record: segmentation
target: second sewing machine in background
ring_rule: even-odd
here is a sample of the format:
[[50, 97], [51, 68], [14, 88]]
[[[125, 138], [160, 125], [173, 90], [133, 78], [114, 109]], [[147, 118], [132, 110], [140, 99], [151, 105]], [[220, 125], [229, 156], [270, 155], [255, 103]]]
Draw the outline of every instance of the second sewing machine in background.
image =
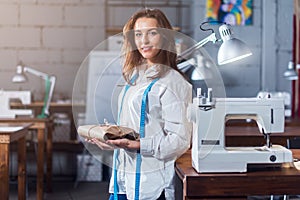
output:
[[8, 91], [0, 90], [0, 118], [15, 118], [19, 116], [32, 116], [33, 113], [31, 109], [11, 109], [10, 106], [10, 101], [13, 100], [19, 100], [23, 103], [22, 104], [26, 105], [31, 103], [31, 92], [29, 91]]

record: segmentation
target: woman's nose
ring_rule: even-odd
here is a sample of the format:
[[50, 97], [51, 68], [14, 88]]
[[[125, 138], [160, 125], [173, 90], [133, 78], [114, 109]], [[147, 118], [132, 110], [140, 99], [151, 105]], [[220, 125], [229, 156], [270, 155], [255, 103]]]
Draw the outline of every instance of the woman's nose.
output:
[[143, 34], [142, 41], [143, 44], [145, 44], [149, 43], [149, 39], [147, 34]]

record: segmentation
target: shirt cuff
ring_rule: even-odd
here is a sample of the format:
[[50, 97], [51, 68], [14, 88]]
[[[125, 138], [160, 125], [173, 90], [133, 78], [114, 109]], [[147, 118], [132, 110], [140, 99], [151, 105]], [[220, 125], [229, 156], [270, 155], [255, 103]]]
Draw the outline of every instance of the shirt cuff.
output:
[[152, 138], [141, 138], [140, 141], [140, 153], [145, 156], [150, 156], [154, 155], [153, 142]]

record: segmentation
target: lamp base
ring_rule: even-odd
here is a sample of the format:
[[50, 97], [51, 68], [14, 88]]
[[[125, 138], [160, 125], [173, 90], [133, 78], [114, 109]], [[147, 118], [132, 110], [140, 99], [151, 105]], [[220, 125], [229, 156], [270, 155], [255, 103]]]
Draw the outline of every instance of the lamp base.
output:
[[44, 114], [46, 113], [42, 113], [38, 115], [37, 118], [44, 119], [44, 118], [48, 118], [48, 115]]

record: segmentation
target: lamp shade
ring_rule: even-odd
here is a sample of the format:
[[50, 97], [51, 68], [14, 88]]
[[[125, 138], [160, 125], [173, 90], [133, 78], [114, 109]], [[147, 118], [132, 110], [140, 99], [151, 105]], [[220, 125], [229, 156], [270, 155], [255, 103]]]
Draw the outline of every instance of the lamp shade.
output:
[[245, 43], [238, 39], [234, 38], [230, 28], [225, 24], [221, 26], [220, 25], [219, 31], [223, 42], [219, 49], [218, 54], [218, 64], [221, 65], [229, 63], [249, 56], [253, 54], [252, 53]]
[[12, 82], [17, 83], [26, 82], [28, 80], [25, 74], [24, 73], [23, 67], [20, 65], [18, 65], [17, 68], [16, 74], [13, 76], [12, 81]]
[[284, 72], [284, 77], [288, 80], [297, 80], [298, 78], [298, 76], [294, 68], [294, 64], [291, 60], [288, 65], [288, 69]]

